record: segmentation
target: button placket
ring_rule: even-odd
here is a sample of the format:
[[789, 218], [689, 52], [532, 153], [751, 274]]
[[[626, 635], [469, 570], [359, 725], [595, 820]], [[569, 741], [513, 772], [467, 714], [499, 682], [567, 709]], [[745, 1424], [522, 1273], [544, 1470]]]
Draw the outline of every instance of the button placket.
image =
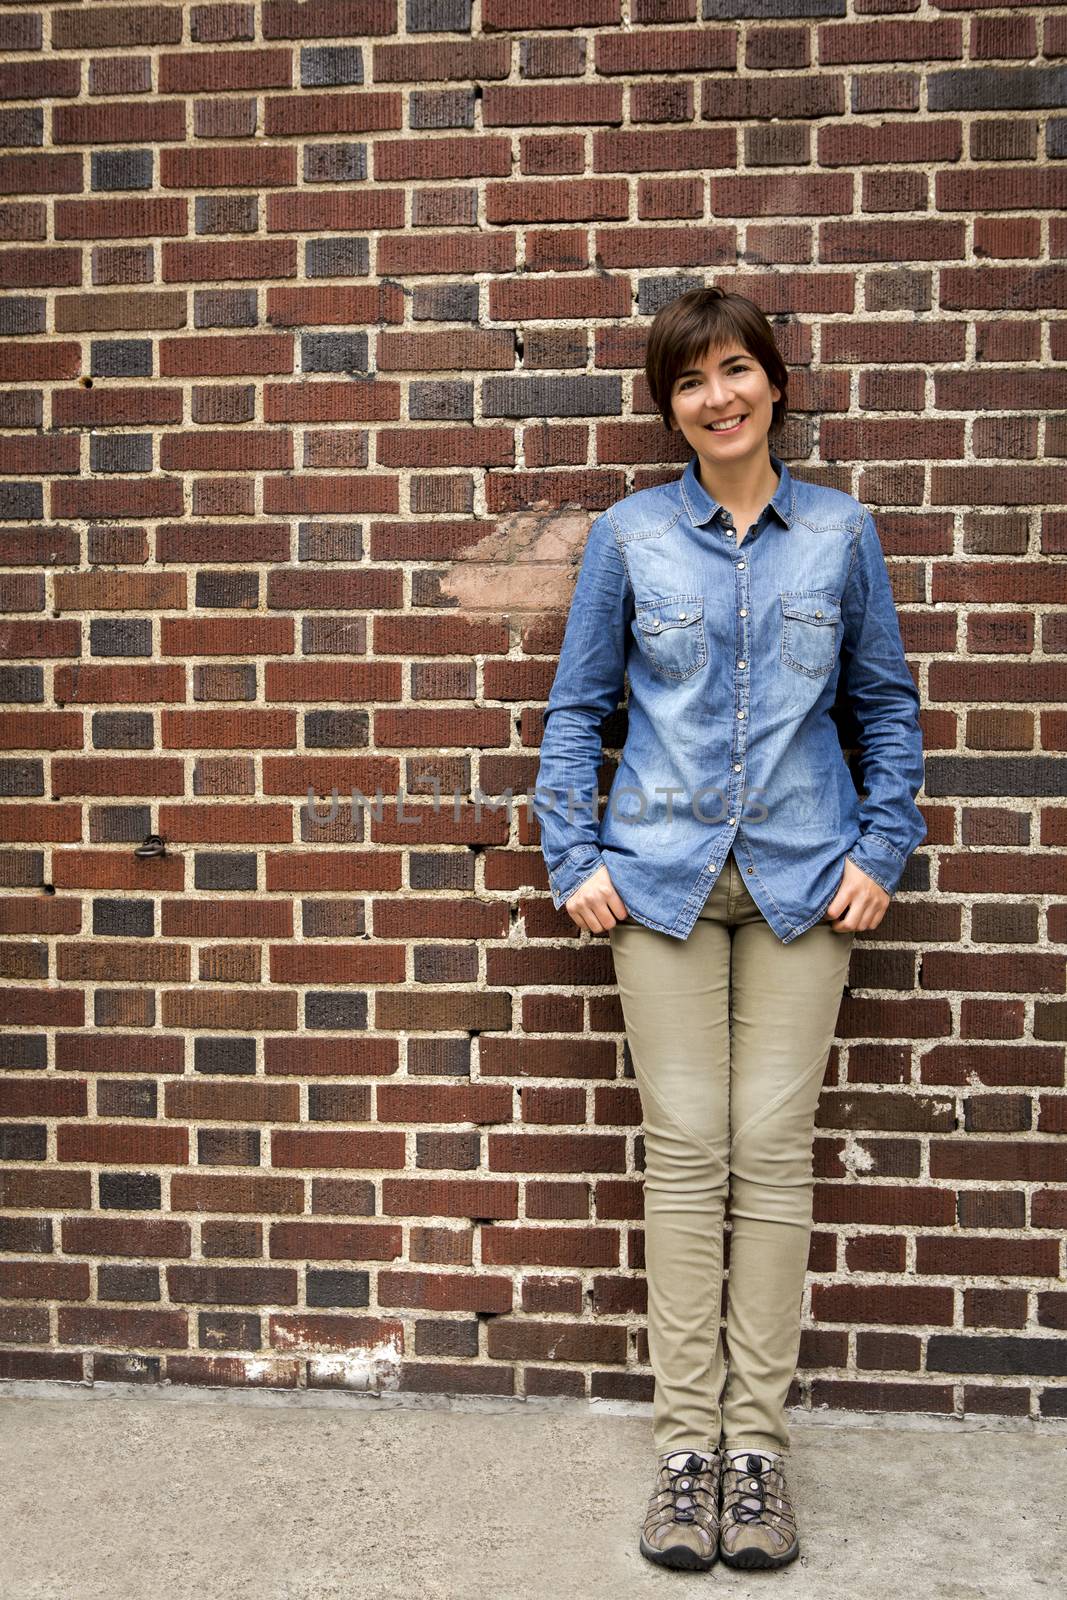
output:
[[736, 738], [734, 743], [728, 825], [734, 827], [738, 822], [741, 812], [741, 799], [746, 748], [745, 733], [749, 684], [745, 669], [750, 656], [747, 648], [746, 621], [748, 616], [747, 563], [744, 558], [734, 562], [737, 573], [738, 612], [741, 632], [740, 649], [736, 659], [735, 676]]

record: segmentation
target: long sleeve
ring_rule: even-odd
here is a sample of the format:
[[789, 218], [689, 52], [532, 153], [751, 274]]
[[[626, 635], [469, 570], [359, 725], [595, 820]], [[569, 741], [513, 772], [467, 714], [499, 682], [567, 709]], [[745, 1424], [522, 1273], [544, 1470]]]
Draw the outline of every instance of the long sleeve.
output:
[[866, 512], [842, 600], [844, 631], [841, 678], [858, 728], [859, 768], [866, 795], [860, 806], [861, 836], [846, 855], [891, 895], [896, 890], [911, 854], [927, 835], [926, 824], [915, 801], [924, 779], [919, 697], [906, 661], [890, 581], [873, 517]]
[[532, 807], [540, 826], [541, 846], [556, 910], [603, 864], [598, 845], [598, 776], [602, 755], [601, 722], [617, 708], [623, 692], [630, 622], [633, 616], [633, 596], [609, 518], [603, 514], [591, 524], [567, 620], [558, 666], [548, 700]]

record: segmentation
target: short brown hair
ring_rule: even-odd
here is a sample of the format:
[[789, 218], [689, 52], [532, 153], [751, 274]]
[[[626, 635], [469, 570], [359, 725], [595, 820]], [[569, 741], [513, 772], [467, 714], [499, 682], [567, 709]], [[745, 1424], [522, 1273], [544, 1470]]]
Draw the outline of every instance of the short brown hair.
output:
[[704, 356], [707, 350], [736, 340], [765, 370], [772, 385], [780, 389], [781, 395], [772, 405], [772, 429], [781, 425], [787, 413], [788, 370], [776, 344], [772, 327], [763, 311], [748, 297], [712, 285], [691, 289], [660, 309], [649, 328], [644, 369], [651, 396], [669, 432], [671, 427], [673, 385], [678, 375]]

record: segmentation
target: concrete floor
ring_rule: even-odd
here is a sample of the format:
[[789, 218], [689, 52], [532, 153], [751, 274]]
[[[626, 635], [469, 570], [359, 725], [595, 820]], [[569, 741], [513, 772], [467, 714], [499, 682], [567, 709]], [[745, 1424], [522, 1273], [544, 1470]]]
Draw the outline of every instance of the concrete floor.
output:
[[718, 1564], [706, 1575], [663, 1571], [641, 1557], [636, 1542], [653, 1476], [648, 1419], [575, 1407], [412, 1400], [397, 1405], [366, 1397], [12, 1383], [0, 1385], [0, 1597], [4, 1600], [364, 1600], [614, 1600], [647, 1596], [706, 1596], [721, 1586], [735, 1600], [775, 1594], [797, 1600], [857, 1600], [908, 1593], [909, 1600], [1011, 1600], [1064, 1593], [1067, 1431], [1055, 1424], [970, 1426], [919, 1418], [847, 1418], [831, 1413], [795, 1414], [787, 1464], [797, 1503], [802, 1549], [799, 1559], [782, 1570], [746, 1574]]

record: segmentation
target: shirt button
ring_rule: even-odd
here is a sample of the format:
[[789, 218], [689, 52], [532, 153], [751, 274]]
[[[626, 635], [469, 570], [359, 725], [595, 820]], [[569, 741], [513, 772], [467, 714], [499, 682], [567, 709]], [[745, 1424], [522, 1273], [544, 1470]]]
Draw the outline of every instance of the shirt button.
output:
[[739, 772], [743, 769], [740, 763], [735, 763], [733, 769], [735, 772]]
[[738, 570], [743, 570], [747, 564], [742, 560], [737, 563]]
[[740, 660], [738, 663], [738, 667], [743, 669], [746, 664], [744, 660]]
[[745, 710], [740, 710], [737, 712], [737, 716], [739, 719], [744, 718], [745, 714]]
[[732, 826], [735, 822], [737, 818], [731, 817], [727, 819], [728, 825]]
[[684, 611], [678, 614], [678, 620], [686, 620], [687, 615]]
[[741, 608], [738, 614], [743, 617], [747, 615], [747, 608]]

